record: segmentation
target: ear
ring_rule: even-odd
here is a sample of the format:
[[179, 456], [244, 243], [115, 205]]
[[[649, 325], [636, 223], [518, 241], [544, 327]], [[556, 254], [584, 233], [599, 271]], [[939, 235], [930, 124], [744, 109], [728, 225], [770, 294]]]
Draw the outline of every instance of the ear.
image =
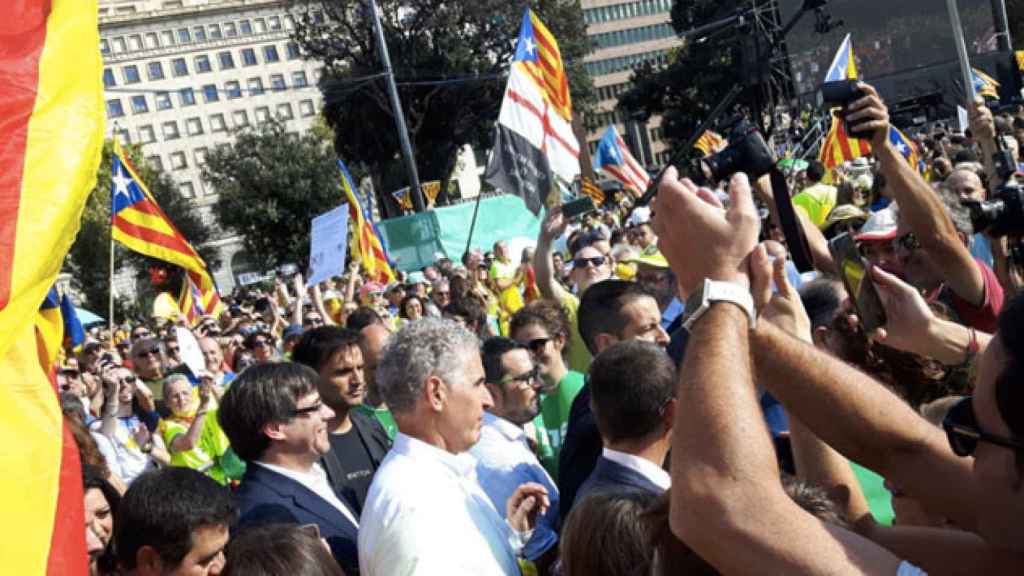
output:
[[163, 569], [162, 560], [156, 549], [148, 545], [143, 545], [136, 551], [136, 573], [142, 576], [163, 574]]
[[564, 349], [567, 342], [566, 336], [561, 334], [554, 335], [553, 342], [555, 347], [557, 351], [561, 353]]
[[287, 423], [280, 421], [272, 421], [267, 423], [262, 427], [262, 431], [266, 436], [272, 440], [282, 440], [286, 437], [283, 428]]
[[598, 353], [619, 342], [619, 339], [614, 335], [607, 333], [598, 333], [595, 337], [594, 342]]
[[673, 427], [675, 417], [675, 413], [677, 405], [677, 399], [673, 398], [666, 403], [662, 416], [662, 421], [666, 434], [670, 434]]
[[440, 378], [435, 375], [431, 375], [425, 382], [423, 394], [426, 401], [433, 411], [437, 412], [441, 412], [447, 403], [447, 394], [446, 385]]
[[812, 339], [815, 346], [820, 347], [826, 347], [826, 338], [829, 331], [829, 328], [825, 326], [819, 326], [814, 328], [812, 332]]

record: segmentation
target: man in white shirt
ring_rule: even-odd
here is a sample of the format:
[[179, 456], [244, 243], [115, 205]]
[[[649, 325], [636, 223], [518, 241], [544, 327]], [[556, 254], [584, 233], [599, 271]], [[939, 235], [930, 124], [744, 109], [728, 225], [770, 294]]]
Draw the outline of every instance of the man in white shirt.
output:
[[316, 524], [335, 558], [347, 574], [359, 574], [356, 546], [358, 520], [349, 507], [336, 496], [318, 460], [331, 449], [326, 426], [335, 413], [321, 401], [317, 388], [320, 376], [308, 367], [294, 363], [266, 363], [251, 366], [238, 376], [222, 399], [218, 416], [235, 452], [247, 463], [247, 470], [234, 496], [240, 512], [239, 528], [277, 523], [300, 524]]
[[380, 393], [394, 415], [399, 430], [392, 449], [376, 473], [363, 509], [358, 545], [362, 574], [394, 576], [413, 574], [519, 575], [517, 556], [528, 539], [536, 516], [545, 512], [549, 504], [545, 487], [530, 483], [520, 486], [506, 503], [506, 522], [476, 481], [476, 460], [466, 452], [479, 440], [484, 411], [493, 405], [487, 389], [476, 337], [455, 322], [442, 319], [425, 318], [404, 327], [387, 345], [376, 375]]
[[602, 453], [593, 471], [577, 492], [574, 503], [578, 503], [589, 494], [611, 491], [638, 491], [660, 494], [670, 487], [671, 477], [662, 467], [670, 447], [673, 420], [675, 411], [675, 383], [676, 371], [672, 361], [657, 344], [640, 341], [627, 341], [615, 344], [598, 354], [590, 370], [591, 405], [603, 444]]
[[[542, 574], [557, 552], [558, 534], [558, 492], [554, 481], [541, 464], [528, 443], [528, 434], [523, 428], [536, 418], [540, 411], [539, 390], [542, 385], [539, 368], [533, 361], [530, 351], [516, 341], [502, 337], [494, 337], [485, 341], [481, 351], [487, 386], [494, 404], [485, 414], [480, 440], [469, 452], [477, 461], [476, 471], [480, 485], [496, 508], [501, 510], [518, 487], [526, 482], [535, 482], [546, 488], [551, 506], [546, 514], [539, 517], [533, 534], [525, 546], [522, 556], [538, 565]], [[536, 438], [537, 430], [530, 426], [530, 435]]]

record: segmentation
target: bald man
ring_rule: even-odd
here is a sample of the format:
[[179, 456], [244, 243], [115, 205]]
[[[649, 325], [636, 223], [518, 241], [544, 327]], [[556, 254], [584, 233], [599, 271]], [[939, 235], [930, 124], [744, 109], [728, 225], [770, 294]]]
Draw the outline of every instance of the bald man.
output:
[[360, 347], [362, 351], [364, 366], [364, 374], [367, 388], [367, 392], [362, 405], [355, 407], [356, 411], [375, 417], [382, 425], [390, 438], [393, 439], [397, 431], [397, 427], [390, 411], [384, 403], [378, 391], [376, 380], [376, 371], [384, 348], [391, 336], [391, 332], [381, 324], [371, 324], [361, 329]]
[[215, 383], [219, 386], [224, 386], [230, 382], [235, 378], [236, 374], [228, 369], [225, 364], [222, 348], [216, 339], [208, 336], [197, 339], [205, 361], [206, 369], [212, 374]]

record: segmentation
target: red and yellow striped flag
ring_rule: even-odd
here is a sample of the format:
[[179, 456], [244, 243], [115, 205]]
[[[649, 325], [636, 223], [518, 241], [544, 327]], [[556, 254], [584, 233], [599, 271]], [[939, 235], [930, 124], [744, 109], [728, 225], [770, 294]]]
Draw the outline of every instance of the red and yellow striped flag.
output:
[[572, 122], [572, 107], [567, 75], [565, 71], [557, 42], [554, 37], [535, 13], [527, 7], [524, 14], [513, 62], [521, 65], [541, 90], [546, 100], [563, 119]]
[[819, 159], [826, 169], [830, 171], [845, 162], [854, 160], [856, 158], [871, 155], [871, 144], [865, 139], [852, 138], [847, 134], [844, 122], [837, 114], [835, 110], [831, 111], [832, 119], [832, 125], [822, 144]]
[[590, 197], [594, 203], [594, 205], [600, 207], [605, 203], [606, 199], [605, 193], [601, 187], [592, 180], [584, 176], [582, 177], [581, 192], [586, 196]]
[[341, 182], [349, 205], [350, 225], [353, 231], [351, 238], [352, 254], [359, 257], [368, 279], [385, 284], [394, 282], [396, 277], [392, 269], [387, 252], [379, 233], [373, 225], [368, 214], [365, 214], [354, 192], [355, 184], [345, 164], [338, 158], [337, 163], [341, 172]]
[[719, 152], [728, 146], [728, 142], [720, 135], [712, 130], [706, 130], [693, 146], [702, 152], [706, 156], [710, 156]]
[[103, 144], [103, 104], [96, 0], [22, 0], [7, 3], [0, 27], [0, 144], [0, 327], [0, 435], [11, 440], [0, 452], [4, 520], [9, 529], [0, 542], [5, 574], [85, 575], [87, 571], [81, 474], [76, 444], [64, 425], [53, 378], [53, 361], [63, 328], [46, 329], [48, 322], [40, 308], [77, 233], [88, 194], [94, 186]]

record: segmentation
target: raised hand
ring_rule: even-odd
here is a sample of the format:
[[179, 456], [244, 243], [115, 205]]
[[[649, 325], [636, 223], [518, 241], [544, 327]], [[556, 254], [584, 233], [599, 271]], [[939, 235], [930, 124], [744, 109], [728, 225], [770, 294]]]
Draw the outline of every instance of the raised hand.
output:
[[507, 517], [509, 525], [518, 532], [525, 532], [534, 528], [537, 516], [545, 513], [550, 505], [547, 491], [542, 485], [535, 483], [525, 483], [519, 486], [507, 502]]

